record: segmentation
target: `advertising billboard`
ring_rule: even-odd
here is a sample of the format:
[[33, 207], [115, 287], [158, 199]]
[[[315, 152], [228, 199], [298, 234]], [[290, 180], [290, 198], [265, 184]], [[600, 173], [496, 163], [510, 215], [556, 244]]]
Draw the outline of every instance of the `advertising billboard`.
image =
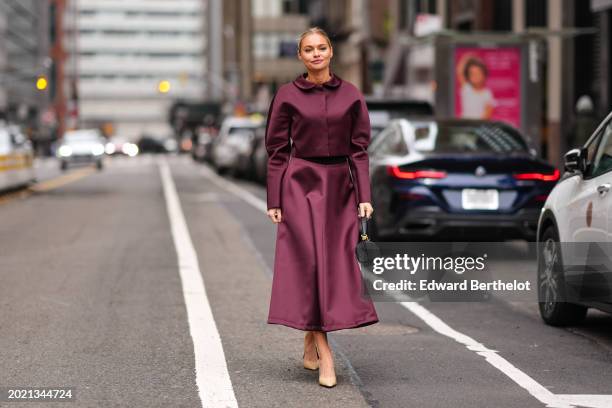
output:
[[454, 116], [462, 118], [501, 120], [520, 129], [522, 116], [521, 105], [522, 90], [521, 83], [521, 47], [508, 46], [494, 47], [456, 46], [453, 59], [454, 73]]

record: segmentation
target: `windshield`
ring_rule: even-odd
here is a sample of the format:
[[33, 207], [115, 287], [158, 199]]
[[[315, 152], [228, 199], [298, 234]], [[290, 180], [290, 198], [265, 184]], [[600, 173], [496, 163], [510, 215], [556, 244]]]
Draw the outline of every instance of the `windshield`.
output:
[[246, 136], [250, 135], [254, 133], [256, 127], [254, 126], [252, 127], [233, 127], [229, 129], [229, 135], [236, 136], [236, 135], [241, 136]]
[[100, 138], [97, 133], [93, 132], [75, 132], [73, 133], [67, 133], [64, 137], [64, 142], [69, 144], [78, 143], [97, 143], [101, 142]]
[[415, 143], [415, 148], [422, 152], [445, 153], [480, 153], [497, 154], [526, 153], [529, 149], [525, 141], [518, 131], [509, 126], [497, 123], [472, 123], [468, 124], [439, 122], [414, 127]]

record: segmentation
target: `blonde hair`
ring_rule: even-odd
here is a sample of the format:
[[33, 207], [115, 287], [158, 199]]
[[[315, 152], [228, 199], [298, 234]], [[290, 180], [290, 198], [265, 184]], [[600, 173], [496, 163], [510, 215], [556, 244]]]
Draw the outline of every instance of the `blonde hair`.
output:
[[301, 46], [303, 39], [309, 35], [314, 34], [318, 34], [324, 37], [326, 40], [330, 48], [332, 48], [331, 41], [328, 35], [322, 28], [316, 26], [310, 28], [302, 33], [298, 38], [297, 51], [299, 54], [301, 51]]

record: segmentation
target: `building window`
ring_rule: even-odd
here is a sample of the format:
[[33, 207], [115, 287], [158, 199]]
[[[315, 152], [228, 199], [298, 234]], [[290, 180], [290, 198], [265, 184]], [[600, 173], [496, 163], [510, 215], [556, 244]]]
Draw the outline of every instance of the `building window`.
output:
[[495, 0], [493, 3], [494, 10], [493, 21], [493, 30], [498, 31], [512, 31], [512, 0]]
[[547, 1], [541, 0], [525, 0], [525, 19], [526, 27], [547, 27]]
[[282, 13], [285, 14], [293, 14], [297, 13], [297, 5], [295, 1], [293, 0], [282, 0]]
[[417, 0], [416, 3], [416, 13], [419, 14], [436, 14], [436, 0]]

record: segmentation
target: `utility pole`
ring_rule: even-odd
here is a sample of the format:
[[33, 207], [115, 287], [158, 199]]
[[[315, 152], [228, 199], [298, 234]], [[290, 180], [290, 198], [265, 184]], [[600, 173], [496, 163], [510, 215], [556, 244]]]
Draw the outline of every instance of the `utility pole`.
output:
[[222, 0], [208, 0], [208, 47], [207, 66], [208, 64], [207, 75], [208, 81], [207, 85], [209, 100], [215, 100], [220, 101], [222, 98], [222, 90], [215, 81], [219, 78], [223, 78], [223, 69], [222, 65], [223, 61], [222, 46], [223, 36], [223, 9]]

